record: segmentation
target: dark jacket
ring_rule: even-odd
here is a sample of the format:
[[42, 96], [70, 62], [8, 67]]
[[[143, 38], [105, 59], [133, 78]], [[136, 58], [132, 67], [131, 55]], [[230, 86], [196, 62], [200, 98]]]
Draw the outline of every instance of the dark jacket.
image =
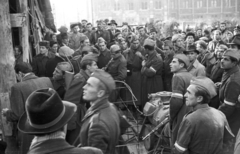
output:
[[98, 30], [94, 31], [91, 35], [91, 39], [93, 39], [89, 41], [94, 45], [97, 43], [98, 38], [102, 37], [107, 43], [108, 45], [110, 42], [110, 36], [109, 31], [105, 30], [100, 31]]
[[116, 33], [120, 33], [120, 30], [116, 29], [114, 34], [113, 32], [110, 28], [108, 31], [109, 31], [110, 39], [110, 43], [114, 42], [115, 40], [115, 35]]
[[30, 148], [28, 154], [102, 154], [101, 150], [94, 148], [88, 147], [82, 148], [78, 148], [70, 145], [63, 139], [50, 139], [35, 145]]
[[99, 69], [102, 69], [103, 67], [107, 67], [106, 66], [109, 62], [111, 58], [111, 55], [109, 49], [106, 48], [105, 51], [100, 51], [100, 55], [98, 56], [98, 60], [97, 64]]
[[[7, 112], [7, 117], [6, 115], [7, 120], [13, 122], [17, 122], [20, 117], [25, 111], [25, 103], [28, 97], [33, 91], [38, 90], [44, 88], [53, 88], [52, 84], [49, 78], [43, 77], [39, 78], [32, 73], [24, 77], [22, 82], [17, 83], [11, 87], [11, 93], [10, 100], [11, 108], [10, 112]], [[27, 153], [28, 150], [33, 136], [21, 133], [17, 131], [18, 133], [17, 139], [20, 144], [20, 152], [24, 154]]]
[[118, 80], [121, 81], [125, 80], [125, 79], [127, 75], [127, 62], [123, 55], [120, 56], [116, 59], [112, 60], [108, 66], [107, 70], [106, 71], [112, 76], [114, 80]]
[[49, 57], [42, 54], [40, 54], [36, 55], [34, 58], [33, 56], [32, 66], [33, 72], [36, 76], [41, 77], [47, 76], [46, 75], [46, 64], [49, 59]]
[[53, 77], [53, 73], [58, 63], [66, 61], [64, 59], [58, 56], [53, 57], [55, 58], [50, 58], [46, 63], [46, 74], [45, 72], [46, 76], [47, 77]]
[[82, 121], [82, 126], [80, 134], [80, 142], [81, 146], [90, 146], [95, 147], [101, 149], [104, 154], [114, 154], [115, 152], [115, 147], [118, 143], [118, 140], [120, 136], [120, 121], [118, 113], [116, 109], [112, 104], [108, 102], [108, 98], [106, 97], [94, 102], [93, 103], [93, 104], [88, 110], [85, 116]]

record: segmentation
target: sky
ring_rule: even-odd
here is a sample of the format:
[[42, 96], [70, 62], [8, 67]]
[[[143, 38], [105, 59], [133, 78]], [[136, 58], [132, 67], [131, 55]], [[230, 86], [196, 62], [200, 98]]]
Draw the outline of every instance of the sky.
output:
[[50, 0], [52, 7], [52, 13], [53, 13], [56, 26], [58, 28], [63, 25], [69, 27], [70, 23], [79, 22], [83, 19], [91, 20], [91, 13], [90, 8], [91, 4], [91, 0]]

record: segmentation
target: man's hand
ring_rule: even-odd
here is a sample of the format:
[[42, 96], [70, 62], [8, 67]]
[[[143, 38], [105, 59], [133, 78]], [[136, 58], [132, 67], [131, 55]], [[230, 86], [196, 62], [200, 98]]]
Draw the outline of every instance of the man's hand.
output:
[[142, 57], [142, 56], [141, 52], [137, 51], [135, 54], [140, 57]]
[[2, 108], [2, 115], [5, 116], [6, 116], [7, 113], [9, 109], [8, 108], [4, 108], [3, 110]]
[[142, 66], [144, 67], [146, 63], [145, 61], [146, 60], [142, 61]]

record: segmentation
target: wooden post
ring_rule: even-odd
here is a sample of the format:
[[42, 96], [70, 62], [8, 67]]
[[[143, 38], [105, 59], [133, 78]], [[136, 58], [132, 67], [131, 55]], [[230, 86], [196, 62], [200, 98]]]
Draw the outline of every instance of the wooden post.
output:
[[25, 17], [25, 20], [23, 20], [21, 31], [21, 39], [20, 37], [21, 41], [23, 50], [23, 61], [28, 62], [29, 62], [29, 54], [30, 50], [29, 43], [29, 22], [28, 5], [28, 0], [20, 0], [20, 7], [21, 13], [23, 13]]
[[[1, 13], [0, 20], [0, 56], [0, 83], [0, 94], [2, 95], [9, 96], [5, 93], [9, 93], [10, 91], [11, 86], [16, 83], [16, 78], [14, 70], [14, 64], [15, 58], [14, 58], [12, 41], [11, 26], [9, 8], [9, 1], [7, 0], [1, 0], [0, 3], [0, 15]], [[1, 110], [3, 106], [10, 106], [9, 101], [2, 101], [5, 100], [9, 100], [6, 98], [4, 99], [0, 99], [1, 109], [0, 107]], [[1, 116], [0, 116], [2, 121], [3, 120]], [[3, 128], [3, 132], [4, 134], [4, 130]]]

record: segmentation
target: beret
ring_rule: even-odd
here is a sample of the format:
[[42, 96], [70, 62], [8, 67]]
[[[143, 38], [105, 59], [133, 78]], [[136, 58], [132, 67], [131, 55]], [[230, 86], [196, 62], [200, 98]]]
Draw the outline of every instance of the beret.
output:
[[70, 55], [71, 57], [74, 52], [74, 50], [73, 50], [67, 46], [62, 46], [61, 48], [60, 46], [58, 53], [59, 51], [59, 55], [64, 57], [65, 56], [69, 57]]
[[240, 54], [238, 50], [234, 49], [229, 49], [225, 51], [223, 55], [223, 56], [227, 56], [237, 59], [239, 62], [240, 58]]
[[41, 41], [40, 43], [39, 41], [39, 46], [44, 46], [48, 48], [50, 47], [50, 45], [49, 41]]
[[156, 42], [151, 39], [147, 38], [146, 40], [145, 38], [144, 45], [142, 46], [150, 45], [148, 46], [153, 46], [154, 47], [156, 43], [154, 43]]
[[189, 66], [190, 62], [188, 57], [184, 54], [175, 54], [174, 57], [175, 58], [179, 59], [183, 61], [187, 67]]
[[98, 79], [105, 85], [109, 92], [110, 94], [116, 87], [115, 82], [111, 75], [103, 70], [97, 69], [91, 74], [90, 78], [91, 77], [94, 77]]
[[81, 64], [86, 61], [89, 60], [91, 60], [97, 62], [98, 59], [96, 54], [93, 54], [91, 53], [86, 55], [82, 58], [81, 63]]
[[198, 76], [200, 77], [193, 78], [190, 83], [191, 85], [195, 85], [202, 88], [205, 91], [209, 94], [211, 98], [212, 98], [217, 95], [216, 88], [214, 82], [210, 79], [206, 77], [202, 76]]
[[57, 68], [60, 70], [65, 71], [72, 71], [72, 65], [68, 62], [59, 62], [56, 67]]

